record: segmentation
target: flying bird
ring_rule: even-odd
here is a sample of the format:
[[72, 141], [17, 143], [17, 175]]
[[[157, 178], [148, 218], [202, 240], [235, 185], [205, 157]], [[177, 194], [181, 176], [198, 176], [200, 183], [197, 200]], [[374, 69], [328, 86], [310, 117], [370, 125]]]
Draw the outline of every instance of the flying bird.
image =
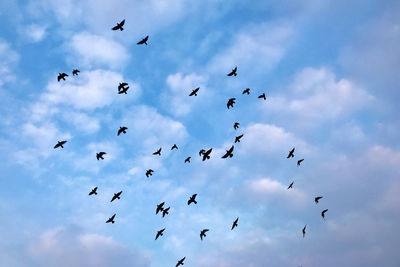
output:
[[231, 230], [233, 230], [236, 226], [237, 228], [238, 224], [239, 216], [233, 223]]
[[94, 194], [97, 195], [97, 188], [99, 187], [94, 187], [96, 188], [93, 188], [89, 194], [89, 196]]
[[231, 107], [233, 108], [233, 104], [235, 104], [235, 102], [236, 98], [230, 98], [227, 103], [227, 106], [228, 110], [230, 106]]
[[236, 76], [237, 76], [237, 72], [236, 74], [237, 70], [237, 66], [235, 66], [234, 70], [233, 68], [231, 72], [226, 75], [229, 76], [233, 76], [231, 75]]
[[123, 20], [119, 23], [116, 23], [118, 24], [111, 29], [115, 31], [118, 30], [122, 31], [124, 30], [123, 27], [125, 23], [125, 19]]
[[118, 87], [118, 91], [122, 91], [121, 90], [126, 88], [127, 85], [129, 89], [128, 83], [124, 82], [123, 83], [119, 83]]
[[205, 238], [206, 236], [206, 234], [205, 233], [210, 230], [208, 229], [203, 229], [200, 233], [200, 237], [202, 241], [204, 236]]
[[288, 186], [287, 190], [288, 189], [292, 188], [294, 181]]
[[157, 205], [156, 214], [160, 213], [159, 212], [164, 210], [163, 207], [163, 205], [166, 203], [164, 202], [161, 203]]
[[161, 156], [161, 152], [162, 148], [160, 147], [157, 151], [153, 153], [153, 155], [157, 155]]
[[114, 215], [107, 220], [106, 223], [110, 223], [110, 221], [113, 225], [115, 223], [114, 219], [116, 215], [115, 213]]
[[262, 94], [257, 97], [261, 99], [262, 97], [265, 101], [266, 99], [265, 93]]
[[58, 148], [59, 147], [64, 148], [63, 145], [68, 141], [58, 141], [56, 145], [55, 144], [54, 149]]
[[234, 127], [235, 130], [239, 128], [240, 123], [236, 122], [235, 122], [233, 127]]
[[110, 202], [112, 202], [116, 199], [120, 199], [120, 195], [122, 194], [122, 191], [121, 191], [117, 193], [114, 193], [114, 195], [111, 200]]
[[246, 94], [249, 95], [250, 93], [250, 88], [246, 88], [242, 93], [242, 94]]
[[145, 176], [146, 174], [147, 179], [150, 175], [151, 177], [153, 172], [155, 172], [151, 169], [147, 170]]
[[126, 134], [126, 131], [128, 128], [124, 126], [121, 126], [123, 127], [119, 127], [121, 128], [119, 129], [117, 134], [118, 136], [122, 133]]
[[61, 79], [65, 81], [65, 77], [66, 77], [69, 75], [65, 73], [59, 73], [58, 77], [57, 78], [57, 79], [59, 83]]
[[178, 262], [175, 267], [178, 267], [180, 265], [184, 265], [184, 263], [183, 263], [185, 259], [185, 257], [180, 260]]
[[212, 148], [210, 148], [210, 149], [203, 153], [203, 157], [202, 161], [205, 161], [206, 159], [210, 159], [210, 153], [212, 152]]
[[193, 90], [192, 91], [189, 95], [190, 96], [194, 96], [192, 95], [197, 96], [197, 92], [199, 91], [200, 87], [197, 88]]
[[318, 204], [320, 199], [324, 198], [321, 196], [316, 196], [318, 197], [314, 197], [316, 198], [314, 199], [316, 204]]
[[165, 215], [170, 214], [168, 212], [170, 209], [170, 207], [167, 208], [162, 211], [163, 213], [162, 217], [164, 218]]
[[305, 237], [306, 231], [306, 224], [302, 230], [303, 238]]
[[235, 139], [235, 143], [240, 142], [240, 139], [243, 137], [243, 133], [242, 135], [236, 136]]
[[125, 88], [123, 88], [117, 92], [119, 93], [117, 94], [127, 94], [127, 92], [129, 88], [129, 86]]
[[171, 150], [176, 149], [178, 149], [177, 145], [175, 143], [171, 148]]
[[184, 162], [185, 163], [190, 163], [191, 156], [190, 158], [190, 156], [186, 158]]
[[297, 166], [300, 166], [301, 162], [305, 160], [303, 159], [301, 159], [297, 161]]
[[202, 156], [206, 151], [203, 149], [202, 148], [199, 152], [199, 156]]
[[147, 36], [137, 43], [137, 45], [139, 45], [143, 44], [147, 45], [147, 42], [149, 37], [147, 34]]
[[159, 230], [156, 235], [155, 240], [157, 240], [159, 236], [163, 236], [163, 231], [164, 233], [165, 229], [164, 227], [163, 229]]
[[233, 153], [232, 153], [234, 149], [234, 145], [233, 144], [229, 150], [226, 150], [226, 152], [222, 157], [223, 159], [224, 157], [224, 159], [229, 157], [231, 158], [233, 157]]
[[325, 213], [329, 210], [327, 209], [326, 209], [322, 211], [321, 214], [322, 217], [325, 221]]
[[78, 77], [78, 73], [79, 73], [81, 72], [77, 69], [74, 69], [72, 72], [73, 76], [77, 75]]
[[187, 203], [189, 205], [192, 203], [197, 204], [197, 201], [195, 199], [197, 195], [198, 194], [193, 194], [190, 198]]
[[100, 159], [104, 160], [103, 155], [108, 154], [105, 152], [98, 152], [100, 153], [96, 153], [96, 157], [98, 161]]
[[289, 151], [289, 153], [287, 157], [288, 158], [294, 157], [294, 153], [295, 149], [294, 147], [293, 149]]

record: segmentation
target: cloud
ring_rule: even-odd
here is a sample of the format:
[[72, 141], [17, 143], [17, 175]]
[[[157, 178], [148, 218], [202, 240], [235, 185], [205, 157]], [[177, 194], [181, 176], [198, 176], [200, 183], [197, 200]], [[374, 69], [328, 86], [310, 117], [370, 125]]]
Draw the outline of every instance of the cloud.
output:
[[16, 64], [19, 60], [19, 54], [12, 49], [9, 43], [0, 39], [0, 85], [1, 87], [4, 83], [9, 82], [15, 79], [15, 77], [13, 73], [12, 74], [12, 69]]
[[25, 34], [31, 42], [36, 43], [41, 41], [45, 38], [46, 34], [46, 27], [35, 24], [31, 24], [27, 26], [26, 27], [24, 32]]

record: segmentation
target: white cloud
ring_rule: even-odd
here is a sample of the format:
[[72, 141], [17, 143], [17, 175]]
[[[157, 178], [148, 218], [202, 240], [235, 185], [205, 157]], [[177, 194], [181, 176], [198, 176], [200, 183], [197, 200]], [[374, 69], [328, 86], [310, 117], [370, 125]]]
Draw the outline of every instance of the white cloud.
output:
[[34, 43], [42, 41], [45, 38], [46, 34], [46, 27], [44, 26], [40, 26], [35, 24], [31, 24], [27, 26], [25, 30], [25, 33], [31, 42], [35, 42]]
[[0, 39], [0, 85], [1, 87], [4, 83], [9, 82], [15, 79], [15, 77], [13, 73], [12, 74], [12, 69], [16, 64], [19, 60], [19, 54], [12, 49], [8, 43]]

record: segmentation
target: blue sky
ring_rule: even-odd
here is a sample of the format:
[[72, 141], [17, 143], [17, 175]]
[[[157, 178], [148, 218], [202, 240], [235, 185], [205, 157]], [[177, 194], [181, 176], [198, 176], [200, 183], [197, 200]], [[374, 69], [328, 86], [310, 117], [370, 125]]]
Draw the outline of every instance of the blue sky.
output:
[[[395, 248], [399, 247], [400, 159], [400, 123], [398, 117], [400, 53], [400, 4], [396, 1], [263, 1], [203, 1], [165, 0], [137, 1], [60, 1], [40, 0], [36, 1], [1, 1], [0, 9], [0, 41], [0, 135], [1, 155], [0, 203], [2, 218], [0, 225], [0, 266], [173, 266], [186, 255], [185, 266], [400, 266], [400, 258]], [[244, 134], [241, 143], [235, 144], [234, 157], [224, 160], [220, 158], [238, 134]], [[164, 218], [155, 215], [156, 205], [164, 200], [171, 213]], [[210, 161], [202, 162], [197, 153], [202, 148], [213, 148]], [[117, 95], [118, 82], [129, 82], [128, 95]], [[126, 18], [125, 31], [111, 31], [111, 27]], [[58, 140], [69, 140], [63, 149], [52, 149]], [[237, 78], [225, 76], [235, 66], [239, 66]], [[198, 204], [187, 206], [186, 202], [196, 192]], [[234, 109], [226, 109], [226, 101], [236, 96]], [[121, 199], [110, 203], [113, 193], [123, 190]], [[56, 82], [59, 72], [69, 73], [66, 81]], [[116, 136], [119, 126], [129, 127], [126, 135]], [[295, 159], [285, 159], [291, 147], [296, 147]], [[95, 154], [106, 150], [105, 161], [97, 161]], [[210, 229], [205, 239], [200, 242], [199, 233], [204, 228]], [[147, 47], [135, 44], [147, 35], [149, 39]], [[104, 223], [115, 212], [117, 222], [112, 225]], [[187, 96], [195, 87], [201, 87], [197, 97]], [[156, 231], [166, 228], [163, 236], [154, 242]], [[229, 229], [237, 216], [240, 224], [233, 232]], [[89, 197], [88, 192], [98, 185], [98, 195]], [[151, 155], [159, 146], [163, 148], [161, 157]], [[151, 179], [144, 176], [148, 168], [155, 170]], [[71, 71], [77, 67], [81, 72], [78, 76], [72, 77]], [[316, 195], [324, 196], [318, 205], [313, 202]], [[302, 239], [301, 230], [307, 224], [307, 236]], [[268, 100], [262, 101], [256, 97], [265, 92]], [[305, 158], [301, 167], [296, 167], [296, 159]], [[246, 88], [252, 89], [249, 96], [240, 94]], [[319, 214], [328, 208], [325, 222]], [[173, 144], [178, 144], [179, 151], [169, 151]], [[241, 127], [235, 131], [232, 126], [237, 120]], [[183, 163], [187, 156], [193, 157], [190, 164]], [[293, 190], [285, 189], [294, 180]]]

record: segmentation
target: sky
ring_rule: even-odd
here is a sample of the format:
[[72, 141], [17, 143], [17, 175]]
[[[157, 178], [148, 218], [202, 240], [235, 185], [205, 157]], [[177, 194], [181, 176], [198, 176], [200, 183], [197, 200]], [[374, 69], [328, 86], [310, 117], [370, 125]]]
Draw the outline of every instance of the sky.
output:
[[[175, 266], [179, 259], [186, 257], [184, 266], [240, 267], [245, 266], [400, 266], [400, 257], [396, 247], [400, 247], [400, 123], [399, 119], [400, 83], [400, 5], [398, 1], [275, 0], [255, 1], [119, 0], [50, 0], [18, 1], [0, 1], [0, 99], [0, 213], [0, 266], [87, 267], [127, 266], [150, 267]], [[236, 143], [232, 158], [220, 159], [240, 134], [244, 135], [240, 143]], [[171, 209], [165, 218], [155, 214], [156, 205], [162, 202]], [[210, 160], [202, 161], [198, 154], [199, 150], [213, 148]], [[117, 94], [120, 81], [129, 83], [128, 94]], [[112, 27], [125, 18], [124, 31], [111, 31]], [[198, 204], [187, 205], [187, 199], [196, 192]], [[69, 74], [65, 81], [57, 82], [57, 74], [64, 72]], [[123, 191], [121, 199], [110, 202], [113, 193]], [[237, 98], [233, 108], [226, 109], [228, 98]], [[202, 242], [199, 236], [201, 229], [211, 229]], [[149, 35], [148, 45], [136, 45], [145, 35]], [[96, 160], [96, 152], [107, 151], [104, 160]], [[60, 140], [67, 140], [64, 148], [52, 149]], [[120, 126], [129, 127], [126, 134], [116, 135]], [[163, 236], [154, 241], [156, 231], [166, 228]], [[145, 178], [146, 169], [154, 169], [153, 177]], [[237, 77], [226, 76], [236, 65]], [[98, 195], [88, 196], [89, 191], [98, 186]], [[189, 97], [189, 92], [198, 87], [198, 96]], [[115, 224], [104, 223], [115, 213]], [[294, 146], [295, 158], [285, 158]], [[231, 231], [232, 222], [238, 217], [238, 227]], [[161, 157], [151, 154], [162, 146]], [[79, 76], [72, 76], [72, 69], [80, 69]], [[250, 88], [250, 95], [241, 95], [244, 88]], [[328, 209], [325, 220], [321, 217], [322, 209]], [[318, 205], [313, 201], [316, 196], [323, 196]], [[239, 129], [233, 130], [234, 121], [240, 123]], [[304, 239], [301, 230], [306, 224], [307, 228]], [[301, 158], [305, 159], [299, 167], [295, 163]], [[266, 101], [256, 97], [266, 93]], [[192, 159], [190, 163], [183, 163], [189, 155]], [[176, 143], [179, 150], [169, 150]], [[293, 180], [293, 189], [286, 189]]]

